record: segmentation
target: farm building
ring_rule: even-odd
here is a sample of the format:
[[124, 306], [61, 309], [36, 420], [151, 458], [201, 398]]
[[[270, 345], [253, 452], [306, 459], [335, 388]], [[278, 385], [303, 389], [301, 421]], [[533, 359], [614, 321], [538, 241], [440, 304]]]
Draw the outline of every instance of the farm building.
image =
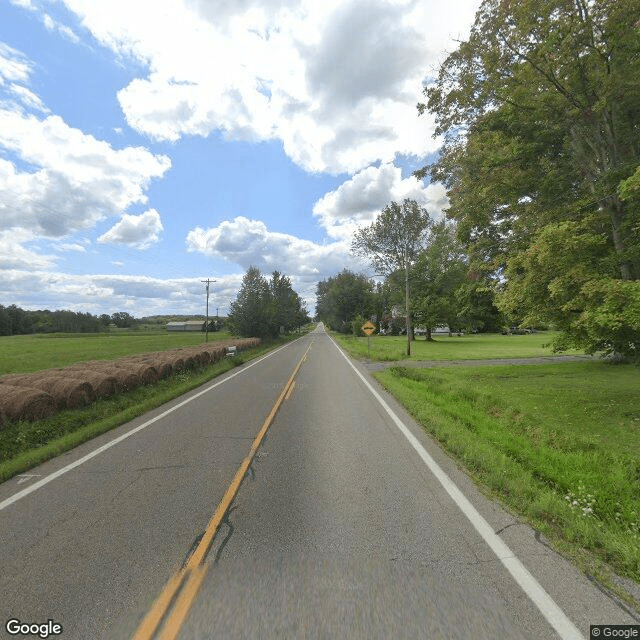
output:
[[167, 331], [202, 331], [205, 323], [204, 321], [181, 321], [177, 322], [167, 322]]

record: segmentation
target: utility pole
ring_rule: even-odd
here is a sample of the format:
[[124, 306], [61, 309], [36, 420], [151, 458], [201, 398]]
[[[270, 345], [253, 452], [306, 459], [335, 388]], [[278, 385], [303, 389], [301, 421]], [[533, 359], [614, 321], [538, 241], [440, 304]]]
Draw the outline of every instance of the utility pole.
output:
[[205, 341], [208, 342], [208, 330], [209, 322], [208, 318], [209, 296], [209, 288], [211, 283], [215, 283], [217, 281], [207, 278], [207, 280], [202, 280], [201, 282], [206, 284], [206, 323], [205, 328], [206, 336]]

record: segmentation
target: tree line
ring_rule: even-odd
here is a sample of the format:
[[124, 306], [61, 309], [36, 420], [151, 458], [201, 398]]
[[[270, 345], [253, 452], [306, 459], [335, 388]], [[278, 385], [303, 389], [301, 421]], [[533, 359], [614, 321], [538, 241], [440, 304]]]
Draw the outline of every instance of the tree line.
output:
[[269, 280], [262, 275], [258, 268], [250, 266], [244, 276], [235, 301], [231, 303], [227, 324], [228, 329], [234, 334], [247, 337], [270, 338], [296, 329], [310, 321], [304, 302], [293, 289], [290, 278], [275, 270]]
[[369, 260], [372, 266], [384, 279], [377, 282], [363, 274], [356, 274], [347, 269], [317, 284], [316, 317], [335, 330], [360, 336], [362, 323], [373, 318], [381, 332], [391, 335], [406, 333], [409, 342], [413, 337], [414, 326], [424, 328], [427, 340], [431, 338], [431, 329], [446, 325], [453, 331], [496, 331], [501, 329], [505, 319], [494, 304], [495, 293], [472, 272], [463, 245], [457, 238], [455, 224], [445, 221], [432, 221], [426, 210], [408, 198], [401, 203], [392, 202], [384, 209], [373, 224], [357, 231], [352, 242], [353, 252]]
[[20, 335], [36, 333], [54, 333], [58, 332], [73, 333], [95, 333], [106, 330], [112, 324], [118, 327], [133, 327], [138, 321], [132, 316], [125, 312], [118, 312], [112, 315], [104, 314], [97, 316], [87, 313], [64, 310], [38, 310], [34, 311], [22, 309], [14, 304], [6, 307], [0, 304], [0, 336]]

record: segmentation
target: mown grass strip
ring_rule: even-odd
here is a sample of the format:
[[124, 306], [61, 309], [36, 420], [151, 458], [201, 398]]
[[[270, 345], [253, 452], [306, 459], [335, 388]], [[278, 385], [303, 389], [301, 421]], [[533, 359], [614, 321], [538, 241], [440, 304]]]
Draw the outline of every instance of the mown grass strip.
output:
[[[354, 357], [378, 361], [421, 360], [472, 360], [498, 358], [522, 358], [554, 355], [549, 344], [554, 336], [554, 332], [542, 332], [524, 335], [475, 334], [448, 337], [439, 334], [431, 341], [420, 338], [411, 343], [411, 358], [406, 358], [406, 347], [407, 341], [405, 336], [372, 336], [369, 341], [364, 337], [356, 337], [332, 332], [332, 336]], [[577, 354], [576, 350], [567, 353]]]
[[407, 407], [420, 423], [486, 487], [578, 562], [587, 573], [603, 575], [608, 565], [620, 574], [640, 583], [640, 396], [637, 392], [640, 376], [636, 368], [629, 366], [616, 367], [599, 362], [485, 368], [423, 369], [395, 367], [376, 374], [376, 378]]
[[288, 341], [284, 339], [241, 352], [236, 357], [222, 360], [214, 364], [183, 371], [163, 380], [95, 402], [83, 408], [63, 411], [43, 420], [6, 422], [0, 429], [0, 483], [108, 431], [140, 415], [196, 388], [244, 362], [254, 359]]

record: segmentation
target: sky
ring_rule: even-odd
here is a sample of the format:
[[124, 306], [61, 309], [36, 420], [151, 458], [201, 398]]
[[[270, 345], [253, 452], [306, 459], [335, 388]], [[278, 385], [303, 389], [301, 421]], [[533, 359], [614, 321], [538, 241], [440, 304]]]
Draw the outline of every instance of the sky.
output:
[[480, 0], [127, 0], [0, 0], [0, 304], [28, 309], [69, 309], [99, 315], [125, 311], [136, 317], [171, 314], [205, 314], [205, 280], [211, 278], [209, 310], [225, 316], [249, 266], [257, 266], [266, 277], [276, 270], [287, 275], [313, 315], [317, 283], [346, 269], [372, 275], [368, 265], [349, 252], [354, 230], [371, 224], [388, 202], [414, 198], [437, 220], [448, 205], [443, 186], [414, 178], [411, 173], [435, 158], [441, 141], [433, 137], [434, 121], [430, 114], [417, 115], [423, 89], [458, 40], [466, 39]]

